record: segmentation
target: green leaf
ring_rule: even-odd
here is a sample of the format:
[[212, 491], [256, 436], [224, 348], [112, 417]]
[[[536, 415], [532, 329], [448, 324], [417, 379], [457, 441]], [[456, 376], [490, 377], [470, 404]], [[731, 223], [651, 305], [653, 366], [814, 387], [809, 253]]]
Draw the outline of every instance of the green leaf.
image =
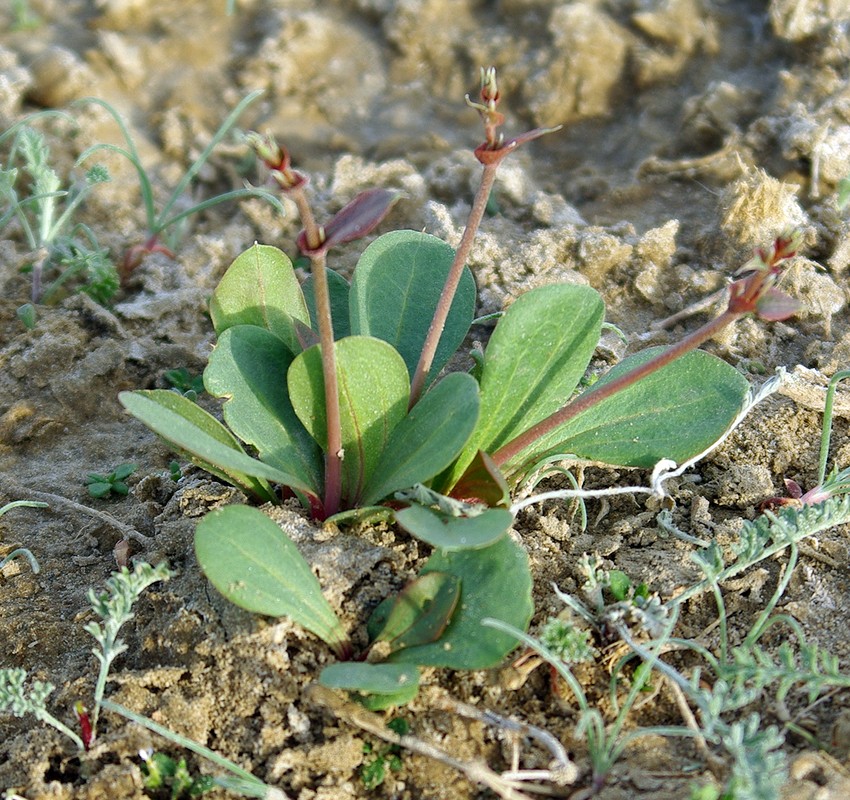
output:
[[845, 177], [838, 182], [836, 196], [836, 203], [840, 211], [850, 203], [850, 177]]
[[393, 492], [409, 488], [418, 483], [424, 483], [449, 466], [461, 450], [472, 432], [478, 419], [479, 400], [477, 383], [471, 376], [461, 373], [449, 374], [429, 391], [421, 399], [393, 430], [371, 478], [363, 493], [362, 504], [370, 505], [390, 496]]
[[392, 652], [406, 647], [425, 644], [435, 641], [442, 635], [456, 607], [460, 594], [460, 582], [457, 576], [434, 572], [418, 577], [406, 586], [397, 596], [389, 598], [379, 604], [369, 619], [367, 630], [372, 641], [383, 641], [389, 643]]
[[[431, 235], [413, 231], [395, 231], [379, 237], [364, 251], [357, 264], [351, 286], [350, 301], [351, 329], [353, 333], [374, 336], [392, 344], [404, 359], [411, 377], [415, 371], [432, 317], [454, 258], [454, 250], [446, 243]], [[472, 322], [476, 297], [475, 283], [470, 271], [465, 267], [429, 374], [435, 378], [461, 344]]]
[[458, 480], [479, 450], [491, 453], [558, 409], [568, 400], [584, 373], [599, 339], [604, 310], [601, 298], [593, 289], [582, 285], [557, 284], [537, 288], [523, 295], [512, 304], [497, 325], [486, 349], [481, 382], [481, 408], [478, 426], [448, 477], [447, 489]]
[[115, 480], [122, 481], [129, 477], [138, 468], [136, 464], [127, 462], [116, 467], [112, 474]]
[[318, 581], [295, 546], [276, 523], [257, 509], [246, 506], [229, 506], [206, 514], [195, 530], [195, 551], [200, 565], [207, 577], [219, 592], [235, 604], [250, 611], [271, 616], [286, 616], [313, 633], [339, 652], [347, 647], [347, 637], [339, 620], [323, 595]]
[[619, 570], [610, 570], [608, 573], [608, 587], [611, 594], [616, 601], [619, 602], [626, 600], [632, 584], [631, 580], [626, 573]]
[[275, 496], [264, 479], [276, 481], [309, 494], [310, 489], [296, 477], [254, 459], [244, 453], [238, 441], [221, 423], [190, 400], [169, 390], [121, 392], [118, 398], [127, 411], [146, 425], [163, 439], [173, 450], [207, 471], [267, 501], [276, 501]]
[[[332, 270], [327, 269], [326, 273], [330, 298], [331, 309], [334, 338], [338, 340], [351, 335], [349, 312], [349, 284], [345, 278]], [[312, 330], [318, 330], [318, 323], [315, 306], [314, 280], [312, 274], [302, 283], [302, 290], [309, 312]]]
[[[525, 464], [549, 452], [568, 452], [580, 457], [615, 465], [650, 468], [664, 457], [680, 463], [705, 450], [727, 430], [741, 410], [749, 388], [748, 382], [735, 368], [709, 353], [697, 350], [689, 353], [585, 411], [539, 441], [533, 451], [527, 450], [519, 455]], [[650, 348], [623, 360], [588, 391], [592, 392], [605, 383], [657, 354], [662, 348]]]
[[478, 550], [466, 550], [450, 553], [438, 551], [430, 558], [421, 574], [440, 572], [457, 576], [461, 582], [461, 597], [456, 611], [444, 634], [437, 641], [430, 644], [406, 648], [391, 655], [390, 660], [394, 662], [461, 669], [484, 669], [498, 664], [516, 645], [516, 638], [482, 627], [481, 620], [486, 617], [498, 618], [524, 631], [534, 610], [531, 595], [532, 583], [527, 554], [510, 536], [504, 536], [492, 546]]
[[476, 516], [464, 517], [455, 517], [439, 513], [422, 505], [413, 505], [394, 514], [397, 522], [412, 535], [436, 548], [449, 552], [472, 549], [479, 549], [490, 546], [505, 534], [513, 523], [513, 516], [508, 510], [497, 508], [488, 509]]
[[415, 666], [383, 663], [376, 664], [345, 662], [332, 664], [323, 669], [319, 678], [320, 683], [330, 688], [343, 689], [353, 693], [355, 699], [371, 710], [376, 711], [407, 703], [417, 695], [419, 684], [419, 673]]
[[267, 329], [279, 337], [294, 354], [302, 351], [295, 333], [293, 318], [309, 325], [310, 319], [304, 297], [290, 260], [283, 252], [272, 246], [255, 244], [234, 260], [219, 283], [210, 302], [210, 313], [216, 332], [219, 336], [228, 328], [241, 324], [254, 325]]
[[[472, 461], [451, 489], [451, 496], [468, 502], [481, 503], [491, 507], [500, 506], [506, 506], [510, 504], [510, 490], [506, 480], [489, 455], [480, 450], [475, 455]], [[435, 482], [435, 488], [439, 491], [443, 485], [444, 476], [440, 476]]]
[[[364, 488], [371, 477], [392, 431], [406, 414], [409, 397], [409, 379], [402, 359], [390, 345], [378, 339], [354, 335], [335, 343], [338, 377], [343, 456], [342, 467], [342, 494], [344, 505], [351, 507], [360, 505]], [[323, 450], [327, 450], [327, 428], [320, 347], [313, 346], [295, 358], [288, 372], [290, 399], [298, 417]]]
[[232, 432], [244, 442], [256, 448], [262, 461], [295, 476], [317, 496], [321, 494], [323, 465], [321, 452], [294, 412], [287, 393], [286, 376], [294, 356], [278, 337], [263, 328], [247, 325], [238, 325], [223, 331], [204, 371], [204, 380], [207, 391], [215, 397], [227, 398], [223, 408], [224, 419]]

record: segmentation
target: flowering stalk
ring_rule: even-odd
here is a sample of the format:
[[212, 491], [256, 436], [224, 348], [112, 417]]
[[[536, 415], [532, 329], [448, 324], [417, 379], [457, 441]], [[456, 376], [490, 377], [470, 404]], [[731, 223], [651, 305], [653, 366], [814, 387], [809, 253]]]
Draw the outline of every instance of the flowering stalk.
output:
[[326, 255], [331, 246], [359, 238], [370, 232], [383, 218], [400, 197], [398, 193], [381, 189], [366, 190], [342, 209], [324, 227], [316, 222], [306, 192], [309, 180], [307, 176], [291, 168], [289, 154], [270, 137], [250, 132], [247, 136], [248, 143], [269, 169], [272, 177], [282, 192], [290, 196], [296, 205], [304, 227], [297, 240], [300, 251], [309, 258], [314, 281], [315, 303], [323, 377], [325, 409], [327, 428], [327, 447], [325, 465], [325, 489], [323, 505], [319, 515], [326, 518], [340, 511], [343, 456], [338, 379], [329, 288], [327, 276]]
[[500, 97], [496, 79], [495, 68], [481, 69], [480, 102], [472, 102], [467, 95], [467, 104], [479, 112], [485, 129], [485, 141], [473, 152], [483, 167], [482, 177], [461, 239], [427, 333], [411, 385], [409, 408], [413, 407], [420, 398], [428, 382], [432, 365], [451, 307], [452, 303], [474, 240], [482, 220], [499, 165], [506, 156], [520, 145], [559, 128], [535, 129], [506, 142], [497, 130], [504, 121], [504, 116], [496, 110]]
[[513, 459], [536, 441], [585, 411], [702, 345], [725, 327], [749, 313], [753, 313], [765, 320], [777, 321], [792, 315], [798, 308], [797, 302], [774, 287], [783, 267], [783, 263], [795, 255], [799, 244], [799, 234], [795, 232], [778, 236], [770, 248], [759, 248], [752, 259], [741, 269], [749, 274], [730, 285], [727, 309], [722, 314], [661, 353], [612, 380], [587, 391], [509, 442], [492, 454], [492, 459], [499, 468], [503, 468]]
[[249, 134], [249, 142], [268, 168], [272, 177], [282, 191], [295, 202], [304, 228], [301, 237], [305, 253], [310, 260], [314, 284], [323, 376], [325, 408], [327, 424], [327, 449], [325, 465], [325, 490], [323, 514], [328, 517], [339, 510], [341, 494], [341, 468], [342, 452], [339, 395], [330, 300], [326, 271], [326, 251], [322, 246], [326, 239], [324, 229], [316, 223], [305, 189], [310, 180], [307, 176], [291, 168], [289, 154], [270, 137], [261, 137], [256, 134]]

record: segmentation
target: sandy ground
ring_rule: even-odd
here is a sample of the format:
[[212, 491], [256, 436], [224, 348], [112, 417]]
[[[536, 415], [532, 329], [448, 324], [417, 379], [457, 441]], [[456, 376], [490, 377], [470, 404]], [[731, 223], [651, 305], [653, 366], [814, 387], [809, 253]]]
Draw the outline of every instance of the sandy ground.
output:
[[[477, 276], [481, 313], [498, 310], [530, 287], [556, 281], [586, 282], [604, 294], [608, 319], [628, 334], [631, 350], [672, 341], [704, 320], [710, 308], [663, 329], [651, 325], [712, 295], [759, 245], [790, 224], [803, 230], [805, 244], [785, 287], [805, 305], [799, 316], [782, 323], [745, 322], [707, 347], [761, 381], [779, 366], [808, 368], [793, 388], [768, 400], [677, 492], [677, 525], [726, 537], [789, 477], [809, 488], [815, 480], [825, 379], [850, 361], [847, 272], [850, 265], [850, 214], [836, 209], [835, 187], [850, 171], [850, 8], [839, 0], [609, 0], [557, 3], [544, 0], [338, 0], [326, 3], [249, 0], [227, 17], [223, 1], [30, 0], [35, 26], [15, 31], [9, 4], [0, 9], [0, 130], [39, 108], [67, 109], [73, 120], [40, 121], [62, 176], [87, 145], [121, 141], [113, 120], [97, 106], [72, 104], [85, 96], [110, 101], [127, 121], [161, 202], [231, 108], [255, 88], [266, 92], [244, 115], [239, 126], [273, 131], [312, 176], [316, 207], [327, 216], [367, 186], [399, 187], [406, 197], [383, 227], [426, 230], [457, 244], [479, 171], [471, 152], [481, 133], [462, 96], [475, 90], [478, 65], [495, 64], [502, 78], [509, 132], [563, 123], [564, 129], [515, 154], [496, 183], [499, 212], [486, 220], [469, 265]], [[318, 704], [304, 689], [333, 656], [323, 644], [286, 622], [258, 619], [227, 604], [201, 577], [192, 550], [193, 525], [206, 510], [235, 499], [232, 490], [187, 467], [178, 484], [168, 474], [170, 455], [142, 425], [124, 415], [115, 397], [123, 389], [163, 387], [166, 369], [202, 370], [213, 341], [205, 301], [232, 259], [256, 239], [295, 253], [296, 215], [281, 217], [257, 199], [194, 216], [173, 244], [175, 255], [146, 257], [107, 310], [79, 293], [40, 309], [36, 327], [26, 331], [14, 313], [29, 297], [27, 244], [14, 223], [0, 233], [0, 500], [48, 492], [106, 512], [149, 539], [131, 542], [132, 556], [170, 563], [177, 577], [146, 592], [125, 635], [129, 648], [117, 663], [107, 695], [220, 752], [298, 800], [366, 797], [459, 799], [489, 796], [453, 770], [420, 755], [404, 755], [402, 770], [370, 793], [358, 778], [367, 733]], [[92, 616], [85, 596], [115, 569], [116, 528], [54, 501], [49, 511], [17, 510], [0, 521], [0, 556], [20, 545], [31, 549], [43, 567], [37, 576], [17, 560], [0, 574], [0, 667], [22, 667], [57, 686], [49, 705], [70, 725], [74, 701], [91, 697], [96, 667], [83, 626]], [[591, 508], [586, 532], [568, 508], [556, 505], [528, 510], [516, 522], [535, 574], [535, 627], [560, 608], [550, 583], [575, 590], [579, 555], [593, 552], [666, 597], [695, 578], [688, 544], [662, 536], [652, 510], [632, 498]], [[0, 717], [0, 791], [28, 798], [142, 798], [139, 748], [171, 746], [107, 714], [95, 749], [82, 757], [54, 730], [26, 718]], [[513, 690], [494, 672], [453, 673], [431, 669], [419, 698], [402, 712], [416, 735], [461, 758], [507, 769], [512, 748], [492, 730], [440, 708], [447, 695], [550, 730], [574, 754], [583, 776], [566, 793], [586, 787], [587, 760], [573, 708], [555, 698], [543, 669]], [[359, 630], [378, 598], [402, 584], [427, 554], [391, 527], [327, 535], [287, 508], [282, 513], [333, 582], [328, 591], [350, 630]], [[812, 638], [850, 667], [846, 530], [834, 529], [812, 544], [781, 602]], [[811, 740], [789, 732], [784, 750], [793, 766], [785, 798], [849, 797], [846, 691], [807, 710], [802, 692], [789, 698], [792, 715], [803, 709]], [[694, 746], [652, 737], [626, 751], [600, 798], [683, 798], [712, 775]], [[127, 161], [102, 154], [113, 180], [94, 191], [79, 214], [115, 260], [146, 238], [138, 181]], [[780, 575], [781, 558], [730, 588], [732, 636], [747, 630]], [[217, 151], [191, 188], [198, 199], [242, 185], [241, 150], [231, 143]], [[127, 499], [94, 501], [82, 481], [124, 462], [139, 464]], [[661, 691], [634, 715], [633, 725], [681, 724], [673, 699]], [[847, 400], [839, 396], [834, 453], [838, 464], [850, 464]], [[692, 636], [713, 622], [711, 603], [691, 604], [683, 623]], [[361, 240], [335, 253], [333, 265], [347, 275], [365, 244]], [[587, 675], [588, 691], [604, 710], [607, 674]], [[524, 745], [523, 765], [544, 766], [546, 754]], [[767, 723], [785, 722], [768, 698], [759, 707]], [[587, 481], [599, 486], [625, 476], [595, 471]], [[621, 356], [624, 348], [613, 340], [598, 363]]]

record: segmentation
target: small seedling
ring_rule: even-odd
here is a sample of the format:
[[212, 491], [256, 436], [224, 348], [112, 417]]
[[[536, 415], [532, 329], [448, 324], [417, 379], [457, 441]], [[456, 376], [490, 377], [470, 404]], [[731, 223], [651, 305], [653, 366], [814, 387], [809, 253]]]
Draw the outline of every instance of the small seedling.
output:
[[107, 475], [96, 473], [90, 473], [84, 481], [90, 495], [95, 498], [104, 498], [113, 495], [126, 496], [129, 491], [129, 487], [125, 480], [137, 469], [137, 465], [132, 463], [123, 463]]
[[[27, 269], [32, 275], [31, 303], [19, 310], [19, 317], [30, 327], [35, 315], [35, 304], [49, 302], [70, 279], [80, 275], [83, 279], [81, 289], [100, 303], [107, 303], [118, 289], [117, 273], [105, 250], [100, 248], [92, 231], [82, 223], [74, 222], [74, 216], [85, 199], [95, 186], [109, 180], [108, 171], [101, 165], [92, 166], [85, 174], [84, 179], [64, 188], [61, 179], [50, 163], [50, 151], [45, 137], [31, 125], [39, 115], [33, 115], [0, 134], [0, 142], [10, 138], [12, 142], [5, 166], [0, 167], [0, 230], [15, 218], [24, 235], [32, 255]], [[44, 277], [50, 272], [59, 272], [45, 287]], [[25, 194], [20, 193], [21, 182], [25, 183]]]
[[143, 591], [153, 583], [170, 579], [172, 573], [164, 563], [154, 567], [142, 562], [137, 564], [132, 573], [125, 567], [111, 576], [106, 583], [106, 591], [98, 593], [91, 588], [87, 594], [92, 609], [101, 619], [102, 623], [90, 622], [83, 629], [94, 637], [100, 649], [93, 650], [100, 666], [94, 693], [94, 706], [91, 718], [91, 740], [95, 738], [100, 709], [110, 668], [115, 658], [126, 650], [127, 646], [118, 636], [119, 629], [134, 617], [132, 607]]
[[[399, 745], [388, 745], [375, 749], [371, 743], [365, 742], [363, 746], [363, 754], [368, 757], [360, 767], [360, 778], [366, 789], [373, 790], [382, 784], [390, 772], [398, 772], [402, 769], [401, 749]], [[409, 725], [404, 718], [397, 717], [387, 722], [387, 727], [392, 730], [400, 736], [406, 735], [409, 731]]]
[[158, 210], [151, 177], [143, 165], [134, 141], [126, 124], [116, 110], [106, 101], [96, 98], [87, 98], [83, 103], [98, 105], [107, 111], [118, 127], [124, 142], [124, 146], [102, 143], [91, 146], [80, 155], [77, 163], [82, 163], [95, 153], [101, 151], [108, 151], [116, 153], [129, 161], [137, 173], [145, 213], [148, 236], [144, 242], [130, 247], [125, 253], [120, 270], [122, 280], [126, 280], [135, 268], [139, 265], [146, 254], [158, 252], [173, 258], [174, 242], [162, 243], [166, 232], [173, 231], [185, 219], [222, 203], [250, 197], [258, 197], [270, 203], [283, 214], [283, 208], [279, 200], [265, 189], [253, 187], [241, 188], [218, 195], [177, 211], [176, 207], [219, 144], [235, 126], [245, 109], [263, 93], [261, 89], [246, 96], [226, 118], [197, 159], [192, 163], [174, 188], [162, 207]]
[[43, 24], [43, 20], [30, 7], [29, 0], [11, 0], [12, 21], [11, 30], [16, 31], [24, 31], [37, 29]]
[[225, 770], [229, 775], [212, 778], [214, 784], [246, 797], [261, 798], [265, 800], [288, 800], [288, 795], [278, 789], [267, 785], [238, 765], [206, 747], [194, 741], [172, 731], [144, 716], [136, 713], [118, 704], [105, 700], [102, 705], [105, 710], [118, 714], [165, 738], [175, 744], [186, 748]]
[[93, 708], [90, 713], [79, 702], [74, 706], [81, 732], [80, 736], [50, 713], [46, 707], [46, 700], [55, 687], [48, 682], [34, 681], [27, 689], [26, 684], [27, 671], [18, 668], [0, 669], [0, 712], [7, 711], [18, 717], [30, 713], [58, 730], [70, 738], [79, 750], [87, 750], [96, 738], [98, 720], [110, 668], [115, 658], [126, 650], [127, 646], [118, 636], [119, 629], [134, 617], [132, 607], [143, 591], [154, 582], [167, 580], [172, 574], [164, 563], [155, 567], [139, 562], [131, 572], [124, 567], [107, 579], [107, 591], [100, 593], [90, 590], [88, 596], [92, 609], [101, 619], [101, 623], [91, 622], [83, 629], [93, 636], [99, 646], [93, 652], [100, 664], [93, 697]]
[[842, 210], [850, 204], [850, 176], [848, 176], [839, 181], [836, 196], [836, 204], [840, 211]]
[[46, 707], [46, 699], [54, 690], [54, 685], [48, 682], [35, 681], [27, 688], [25, 684], [27, 676], [26, 670], [17, 668], [0, 669], [0, 712], [8, 712], [18, 718], [30, 713], [41, 721], [46, 723], [70, 738], [77, 748], [82, 751], [87, 748], [82, 738], [48, 711]]
[[182, 367], [166, 371], [163, 375], [164, 380], [170, 385], [171, 389], [193, 401], [204, 392], [204, 388], [203, 375], [193, 375], [185, 368]]
[[214, 788], [215, 784], [214, 780], [208, 776], [191, 776], [185, 758], [175, 759], [165, 753], [157, 752], [148, 753], [144, 751], [141, 755], [143, 762], [141, 769], [144, 776], [143, 784], [146, 789], [153, 790], [165, 789], [169, 791], [171, 800], [181, 800], [200, 796]]

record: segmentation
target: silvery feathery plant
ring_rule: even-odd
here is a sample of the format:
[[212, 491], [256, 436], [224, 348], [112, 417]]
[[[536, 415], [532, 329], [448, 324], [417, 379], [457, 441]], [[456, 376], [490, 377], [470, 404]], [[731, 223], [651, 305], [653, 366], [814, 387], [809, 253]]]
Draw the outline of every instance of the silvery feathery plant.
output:
[[87, 750], [96, 738], [98, 720], [110, 668], [115, 659], [126, 650], [126, 645], [118, 636], [120, 628], [134, 617], [133, 606], [143, 591], [154, 582], [167, 580], [172, 574], [164, 563], [154, 567], [145, 563], [138, 563], [131, 573], [126, 567], [115, 573], [107, 580], [105, 592], [89, 591], [88, 596], [92, 609], [101, 621], [88, 623], [83, 629], [95, 639], [97, 646], [91, 650], [100, 664], [94, 692], [92, 711], [87, 711], [79, 702], [74, 706], [80, 730], [79, 735], [47, 710], [46, 700], [55, 688], [50, 682], [34, 681], [27, 686], [27, 672], [21, 668], [0, 669], [0, 712], [8, 712], [18, 717], [30, 714], [55, 728], [70, 738], [79, 750]]
[[0, 163], [0, 231], [13, 220], [17, 220], [30, 252], [31, 302], [19, 308], [18, 316], [30, 327], [35, 323], [35, 304], [48, 302], [75, 277], [82, 279], [82, 290], [101, 303], [107, 303], [118, 289], [118, 274], [106, 250], [100, 247], [91, 229], [74, 218], [86, 198], [97, 185], [109, 180], [108, 171], [100, 164], [87, 169], [83, 179], [66, 186], [52, 165], [50, 152], [45, 136], [33, 127], [32, 122], [41, 114], [29, 117], [0, 134], [0, 144], [10, 138], [11, 143], [5, 163]]

